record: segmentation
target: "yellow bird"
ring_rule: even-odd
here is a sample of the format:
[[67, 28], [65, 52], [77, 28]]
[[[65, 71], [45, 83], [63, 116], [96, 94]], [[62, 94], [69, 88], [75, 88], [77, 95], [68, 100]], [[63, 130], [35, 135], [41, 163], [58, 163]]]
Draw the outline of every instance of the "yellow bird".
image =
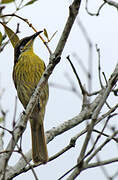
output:
[[[34, 39], [42, 32], [40, 31], [31, 36], [21, 39], [16, 45], [14, 51], [14, 62], [13, 75], [13, 79], [17, 92], [19, 98], [21, 102], [25, 109], [26, 109], [28, 103], [30, 99], [30, 98], [35, 90], [40, 79], [45, 69], [45, 65], [43, 61], [34, 53], [33, 49], [33, 45]], [[37, 164], [40, 162], [46, 163], [48, 160], [48, 155], [47, 148], [44, 131], [44, 127], [43, 120], [44, 120], [45, 108], [47, 103], [49, 92], [48, 87], [48, 83], [43, 90], [39, 99], [39, 101], [36, 105], [30, 118], [31, 131], [32, 139], [32, 158], [34, 163]]]

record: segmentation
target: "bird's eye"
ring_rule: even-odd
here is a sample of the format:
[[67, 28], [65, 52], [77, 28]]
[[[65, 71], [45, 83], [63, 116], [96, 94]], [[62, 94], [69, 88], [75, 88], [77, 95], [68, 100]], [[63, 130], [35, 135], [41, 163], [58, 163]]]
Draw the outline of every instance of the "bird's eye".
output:
[[24, 46], [20, 46], [19, 51], [20, 49], [20, 54], [23, 50]]

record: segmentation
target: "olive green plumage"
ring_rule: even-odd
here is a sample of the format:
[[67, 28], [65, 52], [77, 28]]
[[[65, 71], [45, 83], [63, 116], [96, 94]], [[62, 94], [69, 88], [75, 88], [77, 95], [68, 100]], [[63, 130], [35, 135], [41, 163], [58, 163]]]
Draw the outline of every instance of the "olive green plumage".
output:
[[[17, 92], [19, 98], [25, 109], [27, 109], [26, 108], [31, 96], [33, 93], [45, 69], [45, 65], [43, 61], [33, 52], [33, 44], [34, 40], [40, 32], [28, 37], [27, 37], [23, 39], [18, 42], [15, 48], [14, 57], [14, 61], [13, 78], [14, 82]], [[32, 138], [32, 157], [35, 164], [36, 164], [40, 162], [46, 163], [48, 160], [47, 146], [45, 141], [44, 128], [43, 123], [46, 105], [47, 103], [49, 91], [48, 93], [48, 83], [45, 88], [42, 91], [38, 104], [36, 104], [30, 119], [31, 130]]]

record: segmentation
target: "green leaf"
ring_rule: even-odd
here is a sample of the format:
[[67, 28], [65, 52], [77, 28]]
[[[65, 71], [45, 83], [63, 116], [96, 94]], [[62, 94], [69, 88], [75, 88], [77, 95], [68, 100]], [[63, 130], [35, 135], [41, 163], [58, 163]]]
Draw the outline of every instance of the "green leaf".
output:
[[0, 31], [0, 46], [3, 38], [2, 35], [2, 34]]
[[49, 41], [49, 37], [46, 29], [44, 27], [44, 34], [48, 41]]
[[0, 122], [1, 124], [4, 120], [4, 118], [2, 117], [0, 117]]
[[27, 6], [32, 4], [36, 2], [37, 1], [39, 0], [32, 0], [30, 1], [23, 6]]
[[19, 41], [19, 37], [8, 27], [4, 24], [5, 23], [0, 22], [4, 27], [7, 35], [8, 35], [10, 41], [13, 47], [15, 47], [18, 41]]
[[5, 4], [10, 3], [15, 1], [13, 0], [1, 0], [1, 4]]

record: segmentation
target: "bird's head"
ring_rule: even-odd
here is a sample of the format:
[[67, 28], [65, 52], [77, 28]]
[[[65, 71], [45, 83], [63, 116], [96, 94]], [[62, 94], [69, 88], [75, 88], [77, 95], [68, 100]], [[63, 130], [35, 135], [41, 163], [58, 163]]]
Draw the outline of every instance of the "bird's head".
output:
[[18, 42], [16, 45], [14, 49], [14, 62], [15, 64], [18, 60], [20, 55], [24, 52], [29, 50], [33, 48], [33, 44], [34, 40], [42, 31], [38, 31], [40, 32], [37, 32], [34, 34], [30, 36], [24, 38], [19, 41]]

